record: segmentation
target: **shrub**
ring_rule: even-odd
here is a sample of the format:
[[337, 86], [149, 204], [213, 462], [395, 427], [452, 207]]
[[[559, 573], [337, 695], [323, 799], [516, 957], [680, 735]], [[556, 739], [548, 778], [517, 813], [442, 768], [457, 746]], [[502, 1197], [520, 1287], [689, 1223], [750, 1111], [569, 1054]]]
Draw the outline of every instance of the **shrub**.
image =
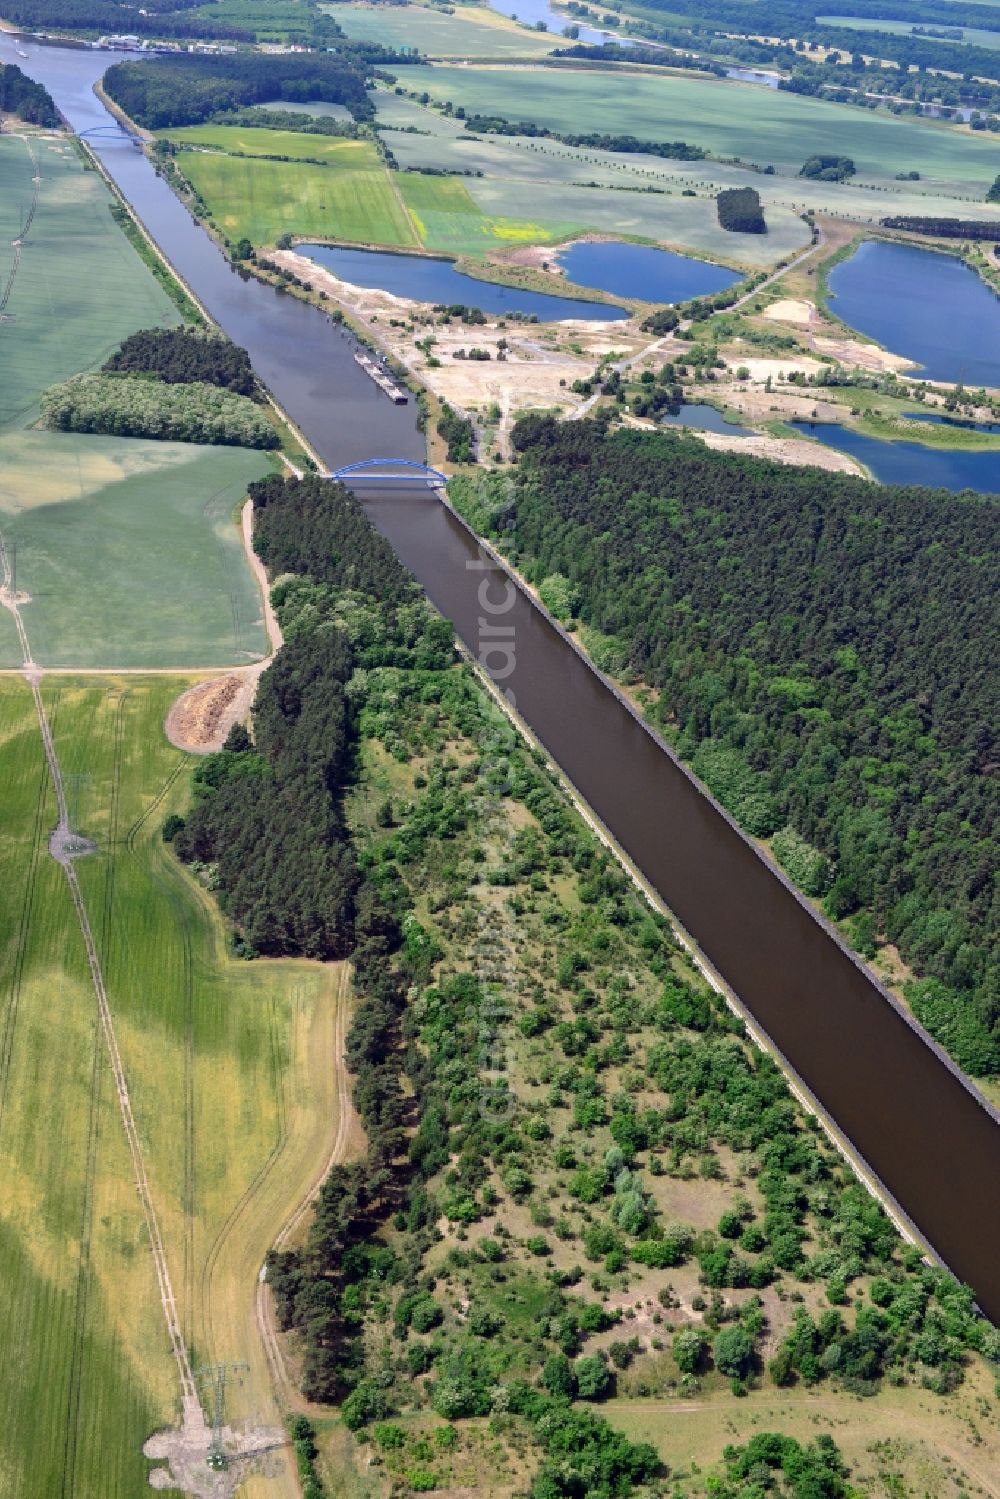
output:
[[713, 1342], [713, 1356], [716, 1367], [721, 1373], [736, 1378], [743, 1378], [750, 1369], [753, 1351], [751, 1340], [743, 1327], [738, 1325], [722, 1329]]

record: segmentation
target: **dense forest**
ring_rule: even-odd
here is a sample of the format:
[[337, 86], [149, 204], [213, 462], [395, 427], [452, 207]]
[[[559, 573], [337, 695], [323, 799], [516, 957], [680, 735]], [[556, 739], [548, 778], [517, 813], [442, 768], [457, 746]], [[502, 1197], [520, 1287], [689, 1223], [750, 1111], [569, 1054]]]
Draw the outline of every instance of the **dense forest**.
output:
[[740, 233], [763, 234], [767, 232], [767, 225], [763, 214], [760, 197], [755, 188], [722, 189], [716, 197], [719, 226], [730, 232]]
[[272, 575], [309, 570], [315, 584], [377, 596], [384, 602], [385, 638], [364, 631], [354, 636], [334, 626], [307, 632], [300, 617], [281, 653], [261, 679], [254, 711], [255, 743], [237, 735], [224, 751], [205, 760], [195, 775], [196, 806], [176, 835], [174, 844], [183, 859], [216, 865], [219, 896], [247, 951], [326, 958], [343, 957], [353, 946], [357, 875], [340, 814], [340, 800], [349, 770], [353, 729], [343, 686], [356, 665], [371, 666], [390, 660], [448, 663], [452, 653], [452, 629], [427, 611], [413, 582], [347, 490], [323, 480], [290, 481], [274, 475], [250, 487], [255, 509], [255, 547]]
[[200, 382], [226, 389], [247, 397], [255, 396], [257, 387], [247, 351], [212, 331], [190, 328], [142, 330], [129, 336], [104, 365], [104, 370], [120, 373], [150, 373], [169, 384]]
[[983, 240], [1000, 243], [1000, 224], [977, 220], [965, 220], [927, 216], [894, 216], [881, 219], [881, 227], [930, 235], [941, 238], [951, 238], [963, 240]]
[[17, 65], [0, 64], [0, 113], [12, 113], [25, 122], [48, 128], [59, 127], [60, 117], [52, 99], [45, 87], [26, 77]]
[[265, 408], [242, 395], [201, 381], [172, 385], [143, 375], [103, 373], [79, 375], [44, 392], [39, 405], [46, 425], [54, 430], [267, 449], [279, 446], [278, 434]]
[[[351, 955], [355, 1000], [346, 1051], [367, 1154], [329, 1172], [304, 1247], [270, 1255], [267, 1270], [281, 1327], [294, 1331], [306, 1395], [338, 1406], [345, 1426], [363, 1433], [389, 1474], [411, 1489], [444, 1488], [454, 1452], [475, 1463], [478, 1417], [489, 1417], [497, 1462], [529, 1441], [531, 1499], [620, 1499], [660, 1474], [656, 1451], [617, 1432], [599, 1408], [618, 1391], [651, 1393], [633, 1367], [669, 1348], [672, 1392], [695, 1396], [706, 1379], [742, 1393], [754, 1383], [828, 1383], [860, 1395], [907, 1368], [931, 1390], [955, 1390], [972, 1347], [996, 1358], [1000, 1345], [972, 1313], [970, 1293], [904, 1250], [887, 1218], [802, 1118], [775, 1063], [753, 1050], [735, 1020], [579, 819], [544, 764], [527, 750], [453, 654], [452, 636], [349, 493], [330, 481], [269, 478], [254, 487], [255, 533], [287, 644], [261, 680], [250, 736], [241, 728], [194, 772], [195, 802], [185, 822], [172, 816], [163, 831], [221, 900], [241, 950]], [[741, 1494], [747, 1472], [796, 1473], [828, 1495], [844, 1492], [835, 1448], [769, 1435], [728, 1451], [719, 1495]], [[697, 1230], [677, 1218], [677, 1204], [693, 1183], [726, 1181], [724, 1161], [739, 1156], [750, 1168], [715, 1227]], [[613, 1299], [625, 1289], [650, 1295], [663, 1336], [646, 1349]], [[824, 1287], [830, 1310], [783, 1309], [779, 1284]], [[697, 1321], [674, 1320], [676, 1276], [689, 1276]], [[392, 1420], [404, 1410], [437, 1417], [432, 1434]], [[761, 1348], [769, 1327], [777, 1354], [765, 1371]], [[370, 776], [389, 776], [392, 795], [375, 792]]]
[[492, 524], [533, 582], [562, 574], [578, 594], [580, 620], [620, 642], [634, 674], [661, 692], [654, 718], [748, 832], [776, 840], [793, 877], [806, 882], [864, 952], [880, 941], [894, 943], [919, 977], [906, 991], [914, 1010], [963, 1067], [978, 1076], [1000, 1070], [1000, 915], [997, 886], [1000, 694], [995, 671], [1000, 560], [996, 500], [869, 484], [859, 479], [713, 454], [692, 438], [605, 431], [601, 425], [527, 418], [514, 429], [521, 456], [513, 500], [499, 486]]
[[242, 53], [232, 56], [178, 55], [149, 61], [116, 63], [105, 75], [104, 86], [109, 96], [129, 117], [149, 130], [199, 123], [219, 113], [270, 100], [300, 101], [321, 100], [346, 106], [356, 120], [372, 120], [375, 112], [366, 92], [366, 65], [349, 57], [327, 53], [284, 55]]

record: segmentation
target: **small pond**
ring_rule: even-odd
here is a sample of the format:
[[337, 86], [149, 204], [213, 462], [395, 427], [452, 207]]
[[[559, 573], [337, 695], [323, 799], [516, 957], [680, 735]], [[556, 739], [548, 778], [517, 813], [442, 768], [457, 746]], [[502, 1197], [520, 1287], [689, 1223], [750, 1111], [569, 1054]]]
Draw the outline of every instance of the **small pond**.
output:
[[915, 485], [959, 491], [967, 489], [983, 493], [1000, 493], [1000, 451], [992, 452], [933, 449], [916, 443], [879, 440], [838, 424], [796, 422], [791, 424], [798, 432], [816, 439], [827, 446], [849, 454], [863, 463], [879, 482], [903, 485]]
[[573, 319], [592, 321], [612, 321], [627, 318], [627, 311], [618, 307], [503, 286], [496, 283], [478, 280], [456, 270], [451, 261], [415, 256], [302, 243], [296, 249], [347, 282], [429, 304], [464, 305], [481, 309], [486, 314], [504, 316], [519, 312], [545, 322]]
[[670, 426], [686, 427], [728, 435], [744, 437], [753, 435], [752, 430], [730, 421], [717, 408], [705, 403], [683, 403], [676, 415], [669, 415], [659, 418], [662, 424]]
[[967, 387], [1000, 386], [1000, 300], [972, 269], [955, 256], [902, 244], [867, 241], [847, 260], [835, 266], [829, 275], [830, 308], [844, 322], [920, 366], [920, 375], [932, 380], [964, 383]]
[[1000, 423], [980, 423], [943, 414], [930, 412], [912, 411], [903, 414], [905, 420], [923, 422], [991, 434], [1000, 434]]
[[578, 241], [559, 253], [558, 261], [570, 281], [617, 295], [631, 297], [658, 304], [681, 302], [693, 297], [710, 295], [734, 285], [742, 279], [739, 273], [704, 261], [659, 248], [618, 241]]

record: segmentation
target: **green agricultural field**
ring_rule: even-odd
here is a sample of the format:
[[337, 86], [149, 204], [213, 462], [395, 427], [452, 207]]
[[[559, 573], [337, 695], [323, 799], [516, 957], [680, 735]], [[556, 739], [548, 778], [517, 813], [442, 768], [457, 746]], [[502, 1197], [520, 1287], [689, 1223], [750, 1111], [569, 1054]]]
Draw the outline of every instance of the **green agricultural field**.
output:
[[312, 30], [309, 0], [212, 0], [192, 11], [192, 15], [213, 25], [236, 24], [253, 30], [259, 42], [301, 41], [310, 37]]
[[[901, 35], [911, 35], [913, 22], [834, 15], [823, 15], [816, 18], [817, 24], [830, 25], [863, 32], [875, 31]], [[1000, 49], [1000, 30], [991, 30], [962, 26], [962, 42], [953, 42], [943, 38], [936, 38], [943, 47], [957, 47], [964, 44]], [[956, 54], [954, 66], [957, 71], [962, 65], [961, 54]], [[940, 24], [947, 25], [948, 17], [943, 17]]]
[[[244, 449], [33, 431], [7, 434], [0, 445], [0, 527], [8, 544], [16, 547], [18, 587], [33, 595], [24, 612], [36, 658], [42, 665], [65, 667], [195, 667], [246, 663], [266, 654], [261, 597], [247, 563], [234, 516], [250, 482], [269, 471], [270, 459]], [[9, 624], [0, 635], [0, 667], [18, 666], [21, 656]]]
[[[252, 1370], [229, 1404], [237, 1420], [254, 1407], [268, 1420], [274, 1416], [251, 1313], [256, 1272], [270, 1240], [329, 1152], [336, 1111], [330, 1065], [338, 969], [293, 962], [248, 964], [229, 958], [214, 908], [169, 856], [160, 836], [161, 820], [187, 796], [186, 758], [164, 741], [160, 725], [182, 680], [110, 678], [46, 682], [45, 693], [76, 826], [96, 840], [99, 851], [77, 866], [101, 955], [158, 1218], [194, 1362], [247, 1359]], [[23, 681], [0, 681], [0, 781], [5, 791], [0, 850], [0, 993], [3, 997], [0, 1063], [0, 1311], [6, 1335], [0, 1373], [0, 1421], [5, 1434], [0, 1486], [2, 1499], [133, 1499], [147, 1488], [142, 1443], [154, 1428], [175, 1419], [176, 1389], [152, 1267], [82, 944], [63, 874], [45, 850], [55, 811], [30, 694]], [[292, 1492], [285, 1477], [272, 1490], [283, 1499]], [[236, 1234], [229, 1214], [242, 1209]]]
[[415, 50], [429, 57], [499, 59], [544, 55], [561, 43], [561, 38], [514, 25], [501, 15], [484, 8], [469, 10], [459, 8], [450, 13], [420, 5], [336, 5], [324, 7], [351, 39], [381, 43], [387, 47]]
[[[429, 248], [459, 254], [482, 255], [492, 250], [512, 245], [558, 242], [581, 232], [581, 221], [554, 215], [551, 206], [538, 198], [539, 219], [529, 219], [490, 213], [482, 208], [462, 180], [452, 177], [440, 177], [402, 172], [398, 178], [399, 188], [412, 220], [424, 244]], [[515, 202], [510, 205], [516, 214], [519, 205]]]
[[794, 174], [809, 155], [833, 149], [854, 158], [860, 175], [881, 181], [915, 168], [933, 191], [958, 187], [981, 198], [996, 175], [997, 145], [939, 123], [905, 119], [727, 81], [615, 72], [421, 65], [406, 69], [406, 85], [471, 111], [533, 121], [567, 133], [590, 129], [627, 132], [652, 140], [686, 140], [726, 157], [738, 157]]
[[[414, 246], [418, 241], [386, 171], [370, 146], [371, 158], [354, 155], [348, 164], [318, 166], [305, 163], [290, 163], [185, 150], [177, 155], [180, 168], [207, 203], [218, 226], [232, 238], [245, 236], [257, 245], [272, 244], [284, 232], [367, 244]], [[303, 136], [304, 140], [323, 139]]]
[[[22, 257], [8, 308], [12, 320], [0, 323], [0, 430], [32, 420], [40, 392], [48, 386], [101, 363], [125, 336], [141, 327], [172, 325], [180, 321], [179, 314], [127, 241], [109, 213], [110, 196], [96, 172], [84, 171], [75, 150], [65, 142], [35, 141], [41, 177], [38, 211]], [[5, 284], [13, 252], [10, 248], [31, 203], [33, 166], [23, 139], [3, 135], [0, 139], [0, 285]]]
[[[67, 144], [37, 142], [42, 180], [39, 207], [8, 306], [13, 318], [0, 326], [0, 528], [16, 553], [18, 586], [32, 593], [28, 624], [39, 661], [50, 666], [191, 667], [247, 662], [266, 652], [259, 594], [233, 518], [248, 482], [267, 471], [270, 460], [258, 452], [31, 430], [40, 394], [49, 384], [100, 364], [126, 335], [137, 328], [178, 323], [178, 313], [112, 219], [106, 187]], [[14, 237], [30, 197], [31, 162], [23, 140], [5, 136], [0, 139], [0, 247]], [[0, 667], [17, 666], [22, 658], [6, 611], [0, 619]], [[7, 250], [0, 249], [0, 272], [5, 278]]]
[[[491, 200], [509, 193], [518, 201], [517, 213], [523, 216], [540, 195], [548, 205], [559, 203], [564, 217], [581, 213], [576, 197], [563, 198], [564, 190], [587, 184], [613, 189], [595, 200], [592, 189], [587, 215], [599, 215], [591, 227], [613, 228], [618, 217], [633, 213], [650, 227], [633, 232], [750, 264], [767, 265], [806, 243], [807, 233], [799, 215], [806, 209], [872, 222], [889, 214], [934, 212], [998, 220], [1000, 211], [979, 199], [969, 199], [967, 188], [956, 188], [949, 200], [936, 191], [928, 202], [929, 183], [885, 182], [879, 186], [850, 182], [833, 186], [788, 175], [764, 175], [717, 161], [676, 162], [643, 154], [624, 154], [568, 146], [553, 139], [476, 135], [438, 110], [380, 91], [377, 110], [391, 132], [386, 137], [401, 168], [468, 173], [468, 190], [490, 212], [498, 211]], [[726, 234], [714, 227], [715, 211], [710, 201], [724, 187], [756, 187], [764, 203], [770, 231], [766, 239]], [[679, 197], [685, 188], [696, 192], [697, 198], [671, 203], [666, 193]], [[666, 214], [667, 229], [658, 228], [657, 218]], [[421, 133], [405, 132], [408, 124]], [[642, 189], [660, 189], [645, 196]]]
[[316, 100], [306, 102], [281, 100], [269, 100], [249, 107], [261, 110], [271, 110], [317, 118], [328, 118], [346, 121], [350, 121], [352, 117], [349, 109], [343, 105], [326, 101]]
[[369, 141], [258, 127], [239, 127], [208, 124], [160, 131], [159, 135], [185, 147], [203, 147], [240, 156], [287, 158], [296, 161], [317, 161], [343, 172], [370, 171], [378, 169], [381, 165], [378, 153]]

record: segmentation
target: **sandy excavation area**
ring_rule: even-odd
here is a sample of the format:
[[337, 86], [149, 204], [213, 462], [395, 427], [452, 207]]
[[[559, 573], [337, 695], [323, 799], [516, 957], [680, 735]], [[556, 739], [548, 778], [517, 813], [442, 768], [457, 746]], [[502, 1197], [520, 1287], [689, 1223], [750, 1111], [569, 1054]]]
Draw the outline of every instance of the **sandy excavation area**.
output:
[[[444, 400], [464, 411], [487, 408], [494, 403], [505, 413], [536, 407], [557, 408], [568, 414], [584, 399], [569, 389], [573, 382], [590, 376], [599, 360], [607, 355], [629, 356], [649, 341], [633, 320], [609, 323], [568, 321], [552, 324], [508, 322], [504, 327], [495, 319], [471, 327], [457, 322], [442, 326], [433, 319], [430, 304], [416, 303], [380, 290], [354, 286], [293, 251], [275, 251], [272, 259], [324, 293], [383, 349]], [[431, 352], [441, 365], [428, 367], [427, 353], [416, 346], [430, 336], [435, 340]], [[469, 360], [466, 356], [471, 348], [489, 351], [490, 360]]]
[[819, 354], [833, 358], [840, 363], [875, 373], [892, 371], [898, 373], [915, 367], [911, 361], [890, 352], [873, 343], [851, 337], [849, 333], [838, 331], [837, 325], [828, 321], [814, 304], [808, 300], [786, 298], [772, 303], [760, 314], [764, 319], [786, 325], [798, 332], [805, 333], [809, 347]]

